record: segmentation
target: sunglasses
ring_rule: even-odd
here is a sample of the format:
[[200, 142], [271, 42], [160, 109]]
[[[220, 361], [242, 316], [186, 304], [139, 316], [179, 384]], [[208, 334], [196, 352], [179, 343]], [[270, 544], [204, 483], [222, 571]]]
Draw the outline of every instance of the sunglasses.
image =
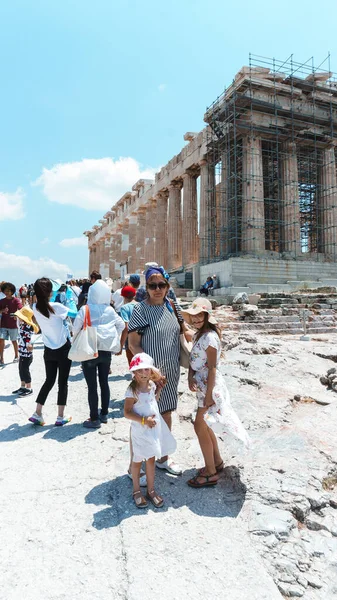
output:
[[167, 284], [163, 282], [159, 282], [161, 283], [153, 283], [147, 284], [148, 289], [152, 290], [156, 290], [158, 288], [160, 290], [162, 290], [166, 288], [167, 286]]

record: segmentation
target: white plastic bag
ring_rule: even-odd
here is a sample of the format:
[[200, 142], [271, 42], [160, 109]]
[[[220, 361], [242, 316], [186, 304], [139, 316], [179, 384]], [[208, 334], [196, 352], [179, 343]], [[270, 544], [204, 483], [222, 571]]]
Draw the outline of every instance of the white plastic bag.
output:
[[98, 356], [97, 345], [97, 329], [91, 325], [91, 320], [89, 308], [86, 304], [85, 309], [85, 315], [83, 327], [74, 339], [68, 355], [70, 360], [81, 362], [96, 358]]

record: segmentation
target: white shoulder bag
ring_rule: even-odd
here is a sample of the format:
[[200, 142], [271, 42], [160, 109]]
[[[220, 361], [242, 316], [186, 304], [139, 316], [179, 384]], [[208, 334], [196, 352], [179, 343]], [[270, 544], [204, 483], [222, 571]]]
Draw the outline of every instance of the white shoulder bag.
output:
[[90, 311], [88, 305], [85, 305], [85, 315], [83, 327], [74, 339], [68, 355], [69, 359], [79, 362], [83, 362], [98, 357], [97, 344], [97, 329], [91, 325]]

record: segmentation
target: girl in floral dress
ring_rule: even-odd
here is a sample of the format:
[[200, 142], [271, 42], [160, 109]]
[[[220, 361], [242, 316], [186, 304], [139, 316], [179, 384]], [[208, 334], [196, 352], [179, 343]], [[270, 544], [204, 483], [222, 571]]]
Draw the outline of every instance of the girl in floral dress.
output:
[[181, 312], [185, 320], [197, 330], [193, 340], [193, 346], [190, 357], [190, 364], [188, 380], [190, 390], [197, 393], [198, 407], [194, 427], [206, 465], [187, 484], [196, 488], [216, 485], [224, 465], [219, 449], [217, 439], [214, 432], [231, 434], [242, 441], [248, 447], [250, 443], [249, 438], [233, 408], [231, 407], [229, 395], [225, 382], [218, 368], [221, 352], [220, 330], [215, 319], [212, 315], [212, 306], [208, 299], [197, 298], [193, 303], [190, 309]]

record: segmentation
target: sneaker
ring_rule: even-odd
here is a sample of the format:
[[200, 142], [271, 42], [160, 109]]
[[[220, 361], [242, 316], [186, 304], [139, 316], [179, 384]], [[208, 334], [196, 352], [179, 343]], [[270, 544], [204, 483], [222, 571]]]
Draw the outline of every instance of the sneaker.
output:
[[72, 420], [72, 417], [62, 417], [58, 416], [55, 422], [55, 426], [62, 426], [68, 423]]
[[35, 412], [28, 420], [34, 424], [37, 425], [43, 426], [45, 423], [45, 422], [42, 415], [39, 415]]
[[100, 413], [99, 418], [99, 419], [101, 423], [106, 424], [108, 423], [108, 414], [104, 414]]
[[180, 475], [182, 474], [182, 470], [179, 465], [175, 464], [170, 458], [163, 462], [156, 461], [156, 466], [160, 469], [166, 470], [168, 472], [174, 475]]
[[33, 394], [33, 390], [31, 389], [25, 388], [23, 389], [17, 394], [21, 397]]
[[[143, 470], [142, 472], [141, 470], [140, 477], [140, 481], [139, 479], [140, 485], [140, 487], [147, 487], [147, 482], [146, 475]], [[132, 480], [132, 476], [130, 472], [127, 473], [127, 474], [130, 479]]]
[[12, 394], [18, 394], [24, 391], [26, 388], [21, 387], [16, 390], [12, 391]]
[[90, 429], [97, 429], [101, 427], [101, 423], [99, 419], [92, 421], [90, 418], [83, 422], [83, 426]]

